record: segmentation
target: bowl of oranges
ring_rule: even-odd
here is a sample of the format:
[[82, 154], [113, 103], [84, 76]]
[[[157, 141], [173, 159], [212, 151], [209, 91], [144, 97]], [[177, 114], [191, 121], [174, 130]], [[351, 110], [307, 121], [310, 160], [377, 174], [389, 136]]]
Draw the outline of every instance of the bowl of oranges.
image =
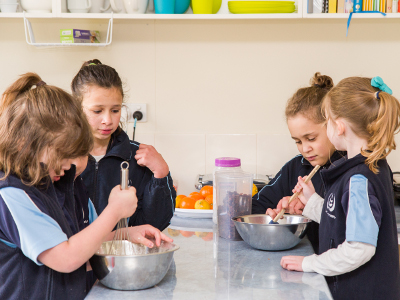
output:
[[176, 200], [175, 215], [179, 217], [194, 218], [212, 218], [213, 206], [213, 186], [203, 186], [199, 192], [193, 192], [188, 195], [177, 195]]

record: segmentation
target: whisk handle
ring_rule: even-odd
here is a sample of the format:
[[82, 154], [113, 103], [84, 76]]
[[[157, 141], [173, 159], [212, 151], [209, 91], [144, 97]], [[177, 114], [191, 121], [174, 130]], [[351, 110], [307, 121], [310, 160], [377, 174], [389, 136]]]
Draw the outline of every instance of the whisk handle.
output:
[[[123, 190], [127, 190], [129, 187], [129, 163], [125, 161], [121, 163], [121, 189]], [[126, 167], [123, 166], [126, 165]]]

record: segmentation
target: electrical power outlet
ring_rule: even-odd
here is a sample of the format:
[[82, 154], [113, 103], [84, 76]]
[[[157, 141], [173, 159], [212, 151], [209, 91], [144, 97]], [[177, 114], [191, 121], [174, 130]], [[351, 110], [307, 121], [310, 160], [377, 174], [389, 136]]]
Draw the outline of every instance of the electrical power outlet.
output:
[[134, 121], [134, 117], [133, 116], [134, 112], [138, 111], [142, 113], [143, 116], [141, 120], [137, 120], [137, 122], [147, 122], [147, 104], [143, 103], [124, 103], [122, 107], [121, 114], [121, 121], [125, 121], [131, 123], [135, 122]]

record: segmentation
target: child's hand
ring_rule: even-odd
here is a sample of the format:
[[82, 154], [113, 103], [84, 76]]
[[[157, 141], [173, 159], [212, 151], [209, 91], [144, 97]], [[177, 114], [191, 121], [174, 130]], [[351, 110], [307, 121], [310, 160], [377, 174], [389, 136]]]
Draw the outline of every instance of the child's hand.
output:
[[302, 215], [303, 207], [304, 209], [304, 204], [297, 198], [293, 199], [291, 203], [288, 205], [290, 198], [289, 196], [283, 198], [279, 201], [277, 206], [276, 209], [272, 209], [268, 208], [266, 212], [271, 218], [275, 218], [277, 214], [281, 211], [282, 208], [285, 209], [285, 212], [291, 214]]
[[298, 271], [302, 272], [303, 271], [302, 267], [302, 263], [304, 258], [304, 256], [283, 256], [280, 263], [283, 268], [288, 270], [291, 271]]
[[[290, 198], [291, 197], [283, 197], [278, 203], [276, 209], [267, 208], [266, 214], [270, 216], [273, 220], [277, 215], [282, 209], [282, 208], [286, 210], [287, 212], [287, 204]], [[283, 216], [282, 217], [283, 219]]]
[[136, 194], [136, 190], [134, 187], [130, 187], [126, 190], [121, 190], [121, 186], [117, 184], [112, 190], [109, 196], [109, 205], [116, 207], [117, 213], [120, 214], [119, 219], [124, 218], [131, 217], [136, 210], [138, 200]]
[[169, 167], [163, 158], [160, 153], [158, 153], [154, 147], [150, 145], [140, 144], [139, 148], [136, 152], [135, 158], [139, 166], [145, 166], [150, 169], [153, 173], [155, 178], [163, 178], [168, 175], [169, 171]]
[[168, 242], [172, 242], [173, 240], [161, 232], [161, 231], [154, 227], [150, 225], [143, 225], [139, 226], [129, 227], [129, 234], [131, 241], [135, 243], [142, 244], [150, 248], [154, 246], [153, 242], [147, 239], [146, 236], [150, 236], [154, 238], [156, 242], [156, 246], [160, 246], [161, 242], [161, 240]]
[[306, 205], [309, 199], [315, 192], [314, 186], [310, 180], [307, 184], [304, 182], [306, 178], [306, 176], [302, 178], [300, 175], [298, 178], [298, 182], [294, 189], [293, 190], [294, 193], [299, 192], [298, 197], [304, 205]]

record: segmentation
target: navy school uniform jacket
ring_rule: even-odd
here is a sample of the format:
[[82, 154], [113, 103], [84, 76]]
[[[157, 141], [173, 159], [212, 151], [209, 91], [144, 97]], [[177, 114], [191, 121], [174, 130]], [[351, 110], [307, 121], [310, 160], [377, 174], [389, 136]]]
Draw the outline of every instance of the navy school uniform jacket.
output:
[[[252, 199], [252, 214], [265, 214], [268, 208], [275, 209], [279, 201], [284, 197], [293, 195], [292, 191], [298, 181], [298, 176], [307, 176], [314, 168], [302, 155], [298, 155], [288, 162], [287, 162], [270, 182], [260, 190], [258, 194], [254, 195]], [[323, 169], [327, 168], [338, 159], [342, 158], [345, 153], [341, 152], [335, 151], [330, 158], [330, 159], [325, 165], [321, 167], [311, 180], [316, 192], [323, 198], [325, 191], [319, 172]], [[307, 235], [313, 247], [315, 253], [318, 253], [318, 223], [312, 221], [307, 231]]]
[[[75, 212], [76, 212], [74, 197], [73, 181], [76, 169], [69, 170], [57, 183], [58, 189], [49, 181], [40, 187], [30, 187], [23, 184], [20, 179], [12, 175], [8, 176], [5, 180], [0, 181], [0, 299], [67, 299], [83, 299], [86, 295], [86, 264], [71, 273], [61, 273], [51, 269], [44, 265], [39, 265], [25, 255], [23, 251], [30, 251], [36, 247], [35, 240], [29, 240], [29, 235], [22, 238], [13, 216], [8, 209], [6, 198], [10, 201], [21, 195], [18, 191], [22, 192], [22, 196], [31, 199], [27, 203], [43, 218], [49, 217], [55, 221], [53, 225], [55, 230], [65, 234], [65, 240], [79, 231], [79, 227]], [[64, 198], [60, 200], [59, 194], [64, 192]], [[25, 222], [22, 214], [19, 222]], [[34, 228], [37, 224], [27, 224]], [[44, 235], [42, 231], [37, 233], [37, 235]], [[0, 172], [0, 177], [4, 176], [4, 172]], [[44, 230], [48, 229], [45, 224]], [[18, 189], [7, 189], [9, 187]]]
[[121, 130], [120, 134], [114, 133], [112, 136], [105, 156], [97, 162], [92, 156], [89, 156], [88, 164], [85, 170], [81, 175], [90, 197], [96, 209], [97, 214], [100, 214], [108, 204], [108, 198], [111, 191], [115, 186], [120, 184], [120, 177], [121, 163], [125, 161], [129, 162], [129, 185], [135, 187], [137, 192], [138, 204], [136, 211], [129, 219], [129, 226], [149, 224], [161, 230], [165, 229], [169, 224], [174, 212], [176, 194], [170, 174], [163, 178], [154, 178], [153, 173], [146, 167], [139, 166], [135, 158], [135, 154], [139, 147], [139, 143], [130, 141], [126, 133]]
[[[394, 198], [392, 182], [392, 173], [385, 159], [378, 162], [379, 174], [374, 174], [365, 163], [365, 157], [360, 154], [350, 159], [344, 158], [337, 162], [333, 168], [321, 171], [321, 176], [326, 187], [326, 193], [321, 217], [319, 237], [320, 243], [320, 254], [330, 249], [336, 248], [346, 240], [346, 230], [354, 226], [347, 219], [347, 215], [350, 209], [357, 210], [357, 207], [350, 207], [349, 201], [350, 197], [356, 197], [361, 200], [368, 201], [373, 198], [379, 201], [379, 210], [380, 222], [375, 223], [376, 228], [359, 228], [358, 232], [352, 233], [351, 241], [363, 242], [363, 239], [371, 239], [368, 233], [379, 229], [375, 255], [366, 263], [353, 271], [337, 276], [326, 277], [330, 289], [334, 299], [348, 299], [377, 300], [400, 299], [400, 285], [399, 256], [397, 230], [394, 207]], [[356, 221], [362, 223], [368, 215], [359, 213], [358, 217], [364, 219]], [[371, 210], [376, 210], [375, 206], [366, 211], [371, 215]]]

